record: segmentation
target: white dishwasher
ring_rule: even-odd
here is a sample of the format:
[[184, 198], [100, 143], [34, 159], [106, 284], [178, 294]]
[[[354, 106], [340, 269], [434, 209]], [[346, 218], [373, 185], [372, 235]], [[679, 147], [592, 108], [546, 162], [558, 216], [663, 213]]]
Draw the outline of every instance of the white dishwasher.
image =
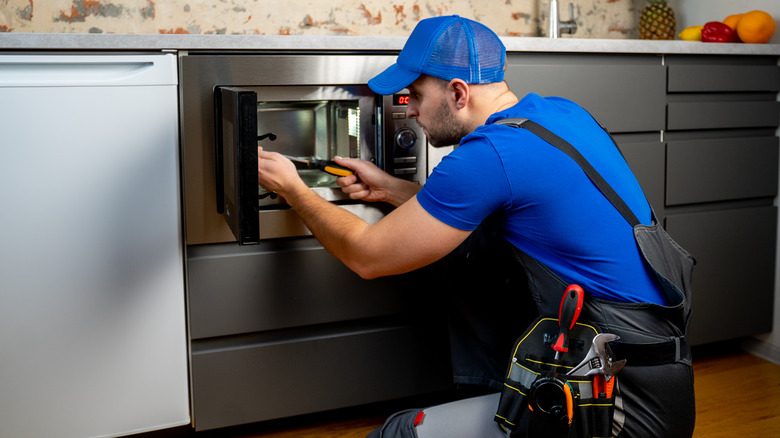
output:
[[118, 436], [190, 423], [179, 172], [176, 56], [172, 54], [34, 55], [0, 53], [0, 328], [0, 438]]

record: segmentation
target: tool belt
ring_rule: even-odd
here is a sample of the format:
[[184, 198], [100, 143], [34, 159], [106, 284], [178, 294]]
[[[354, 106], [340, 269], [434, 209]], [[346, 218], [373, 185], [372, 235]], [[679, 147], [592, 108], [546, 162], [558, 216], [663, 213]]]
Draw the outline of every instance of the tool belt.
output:
[[551, 347], [559, 331], [558, 317], [550, 315], [537, 318], [515, 344], [507, 372], [495, 420], [505, 430], [518, 432], [521, 436], [546, 437], [611, 437], [612, 423], [616, 392], [593, 394], [593, 376], [567, 376], [566, 373], [580, 363], [590, 348], [593, 339], [601, 330], [594, 324], [582, 321], [575, 323], [570, 333], [569, 350], [555, 359], [555, 352]]
[[[538, 437], [607, 437], [616, 435], [613, 421], [616, 402], [621, 404], [620, 373], [613, 376], [613, 382], [602, 388], [603, 376], [596, 374], [591, 376], [567, 374], [583, 360], [590, 349], [594, 337], [602, 332], [597, 324], [586, 321], [576, 322], [569, 335], [569, 350], [556, 358], [552, 345], [560, 329], [558, 316], [546, 315], [536, 319], [515, 343], [509, 363], [495, 419], [504, 430], [514, 432], [519, 436]], [[675, 338], [664, 342], [632, 344], [618, 341], [607, 344], [608, 354], [616, 360], [627, 360], [627, 366], [642, 367], [677, 363], [684, 360], [689, 350], [684, 338]], [[601, 382], [593, 382], [601, 377]]]

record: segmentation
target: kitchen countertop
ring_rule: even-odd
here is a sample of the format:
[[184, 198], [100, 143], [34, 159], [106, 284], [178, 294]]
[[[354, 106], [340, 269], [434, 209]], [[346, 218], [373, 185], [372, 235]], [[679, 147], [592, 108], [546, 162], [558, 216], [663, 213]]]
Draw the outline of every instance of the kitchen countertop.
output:
[[[352, 50], [400, 51], [407, 37], [314, 36], [246, 35], [110, 34], [64, 34], [18, 33], [0, 33], [0, 50], [189, 50], [277, 50], [281, 51]], [[780, 55], [780, 44], [735, 44], [680, 41], [656, 41], [629, 39], [603, 39], [504, 37], [503, 40], [509, 52], [612, 53], [747, 55]]]

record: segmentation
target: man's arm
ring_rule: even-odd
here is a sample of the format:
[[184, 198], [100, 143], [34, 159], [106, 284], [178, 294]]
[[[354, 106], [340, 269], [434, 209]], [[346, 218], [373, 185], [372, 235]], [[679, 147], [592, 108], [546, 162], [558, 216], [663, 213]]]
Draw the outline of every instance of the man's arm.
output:
[[371, 278], [408, 272], [427, 265], [443, 257], [460, 244], [471, 233], [450, 226], [436, 219], [423, 209], [414, 196], [372, 226], [357, 216], [325, 200], [308, 188], [298, 176], [293, 164], [278, 154], [260, 151], [258, 164], [260, 184], [265, 188], [276, 192], [290, 204], [313, 234], [328, 251], [363, 278]]

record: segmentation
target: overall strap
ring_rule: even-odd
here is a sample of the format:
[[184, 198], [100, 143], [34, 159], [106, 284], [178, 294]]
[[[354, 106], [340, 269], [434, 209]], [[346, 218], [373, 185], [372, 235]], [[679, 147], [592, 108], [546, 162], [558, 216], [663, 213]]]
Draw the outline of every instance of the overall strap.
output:
[[532, 121], [525, 118], [507, 118], [496, 121], [495, 124], [499, 124], [526, 129], [568, 155], [577, 163], [591, 180], [620, 213], [633, 228], [641, 223], [624, 201], [590, 163], [585, 158], [580, 152], [564, 139], [540, 125]]
[[[679, 245], [673, 244], [663, 229], [659, 227], [648, 240], [644, 239], [644, 235], [656, 229], [657, 224], [651, 227], [642, 225], [624, 201], [578, 150], [565, 140], [533, 121], [523, 118], [506, 118], [494, 123], [525, 129], [565, 153], [576, 162], [590, 179], [635, 230], [635, 237], [643, 252], [643, 256], [660, 278], [666, 280], [673, 288], [681, 291], [684, 307], [689, 298], [690, 283], [685, 278], [679, 279], [673, 275], [676, 282], [669, 281], [664, 274], [689, 272], [695, 262]], [[634, 365], [656, 365], [680, 362], [690, 364], [690, 349], [685, 338], [689, 313], [682, 306], [679, 311], [684, 312], [680, 325], [672, 324], [680, 328], [683, 336], [667, 334], [670, 338], [666, 341], [656, 342], [634, 338], [636, 334], [628, 332], [619, 334], [625, 339], [611, 344], [616, 357], [626, 358]], [[655, 264], [647, 257], [654, 255], [646, 253], [647, 244], [658, 244], [660, 248], [651, 248], [653, 254], [660, 254], [663, 260], [670, 262], [667, 251], [676, 251], [682, 259], [690, 258], [689, 264], [663, 269], [663, 274], [657, 272]], [[615, 314], [620, 312], [624, 317], [628, 309], [624, 306], [614, 306], [610, 303], [602, 300], [593, 300], [585, 305], [594, 317], [597, 313], [606, 319], [609, 312], [611, 320], [620, 320]], [[516, 253], [526, 268], [535, 266], [538, 262], [517, 249]], [[636, 308], [631, 319], [651, 318], [644, 322], [656, 321], [649, 315], [644, 315], [642, 309]], [[667, 288], [662, 281], [661, 285], [665, 292]], [[613, 144], [617, 145], [612, 138]]]

